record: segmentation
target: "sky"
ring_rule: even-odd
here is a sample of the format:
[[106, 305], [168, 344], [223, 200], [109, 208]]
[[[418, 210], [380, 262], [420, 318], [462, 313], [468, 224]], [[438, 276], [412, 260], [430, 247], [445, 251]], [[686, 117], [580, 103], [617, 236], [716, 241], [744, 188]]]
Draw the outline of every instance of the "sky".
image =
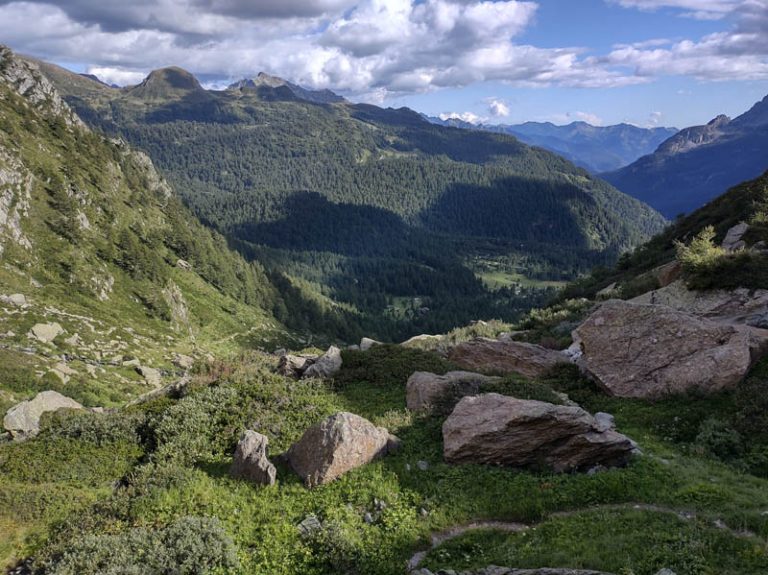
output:
[[352, 100], [394, 107], [407, 106], [426, 114], [461, 117], [469, 121], [512, 124], [527, 121], [549, 121], [559, 124], [580, 120], [603, 126], [626, 121], [641, 126], [686, 126], [702, 124], [722, 113], [734, 117], [768, 94], [768, 0], [152, 0], [32, 0], [23, 2], [0, 0], [0, 41], [15, 50], [121, 85], [138, 83], [150, 70], [175, 64], [192, 72], [208, 87], [217, 88], [264, 71], [314, 89], [330, 88]]

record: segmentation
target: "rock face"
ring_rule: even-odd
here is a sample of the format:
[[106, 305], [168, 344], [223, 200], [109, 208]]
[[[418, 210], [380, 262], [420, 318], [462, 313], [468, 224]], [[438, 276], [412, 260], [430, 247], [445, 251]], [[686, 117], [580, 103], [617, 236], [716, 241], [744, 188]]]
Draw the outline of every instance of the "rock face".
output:
[[316, 357], [291, 355], [289, 354], [285, 354], [280, 357], [278, 368], [278, 373], [287, 377], [300, 378], [305, 371], [316, 359]]
[[488, 464], [524, 468], [544, 468], [559, 472], [588, 469], [597, 466], [619, 466], [625, 464], [636, 449], [634, 442], [612, 429], [604, 429], [604, 424], [579, 407], [560, 406], [544, 402], [518, 399], [493, 393], [462, 398], [443, 426], [444, 456], [449, 463], [467, 463]]
[[302, 377], [306, 377], [329, 378], [334, 376], [342, 367], [342, 359], [340, 349], [332, 345], [330, 348], [304, 371]]
[[407, 409], [414, 411], [430, 410], [441, 402], [453, 398], [457, 400], [462, 397], [476, 394], [487, 384], [497, 382], [501, 378], [486, 376], [472, 372], [458, 371], [449, 372], [444, 375], [437, 375], [433, 373], [419, 371], [412, 374], [407, 381], [406, 390]]
[[159, 387], [162, 383], [162, 376], [161, 372], [157, 369], [145, 366], [140, 365], [135, 368], [138, 373], [145, 379], [146, 384], [155, 387]]
[[36, 435], [39, 431], [39, 421], [43, 413], [55, 411], [65, 408], [72, 409], [82, 409], [83, 405], [55, 391], [45, 391], [38, 394], [31, 400], [22, 402], [8, 410], [3, 420], [3, 427], [16, 439], [24, 439]]
[[699, 317], [664, 306], [612, 300], [603, 304], [580, 326], [573, 332], [575, 345], [580, 347], [581, 355], [577, 361], [583, 369], [591, 375], [611, 394], [620, 397], [655, 398], [696, 389], [707, 393], [733, 387], [740, 382], [757, 359], [768, 350], [768, 332], [738, 325], [731, 325]]
[[60, 334], [64, 333], [64, 330], [60, 324], [54, 322], [45, 324], [39, 323], [34, 325], [29, 332], [28, 336], [44, 343], [50, 343]]
[[360, 351], [366, 351], [373, 347], [377, 345], [381, 345], [381, 342], [371, 339], [372, 338], [363, 337], [360, 342], [359, 347]]
[[533, 344], [511, 341], [502, 341], [483, 338], [479, 338], [468, 342], [462, 343], [451, 349], [448, 355], [448, 359], [463, 369], [506, 374], [513, 373], [529, 377], [539, 377], [553, 366], [559, 363], [569, 361], [562, 353]]
[[719, 318], [727, 320], [731, 323], [745, 323], [750, 317], [764, 313], [768, 310], [768, 289], [751, 290], [744, 288], [740, 288], [732, 290], [709, 290], [704, 292], [689, 290], [680, 279], [660, 289], [654, 290], [630, 300], [635, 303], [655, 304], [664, 305], [682, 311], [711, 318]]
[[276, 467], [268, 460], [268, 437], [251, 430], [246, 430], [238, 443], [230, 471], [231, 476], [247, 480], [262, 485], [274, 485], [276, 478]]
[[721, 247], [727, 251], [733, 252], [746, 247], [746, 243], [742, 238], [749, 229], [749, 225], [745, 222], [741, 222], [728, 230], [722, 243]]
[[303, 480], [308, 488], [331, 482], [346, 472], [366, 464], [386, 454], [397, 440], [386, 429], [375, 426], [364, 418], [348, 412], [341, 412], [331, 416], [307, 430], [298, 442], [288, 450], [288, 460], [292, 468]]

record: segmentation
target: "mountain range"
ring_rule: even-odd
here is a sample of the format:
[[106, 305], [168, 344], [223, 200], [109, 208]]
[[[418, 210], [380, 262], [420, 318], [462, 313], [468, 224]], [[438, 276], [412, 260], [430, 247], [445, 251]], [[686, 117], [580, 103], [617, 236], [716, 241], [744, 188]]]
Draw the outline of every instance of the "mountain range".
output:
[[741, 115], [733, 119], [720, 115], [705, 125], [686, 128], [662, 143], [656, 151], [616, 171], [600, 174], [622, 191], [651, 205], [669, 218], [692, 211], [720, 195], [724, 190], [745, 180], [758, 177], [768, 166], [768, 96]]
[[598, 173], [616, 170], [633, 162], [642, 156], [652, 153], [661, 143], [677, 133], [677, 129], [665, 127], [643, 128], [625, 123], [609, 126], [595, 126], [585, 122], [575, 122], [565, 125], [558, 125], [548, 122], [527, 122], [515, 125], [495, 124], [475, 124], [455, 118], [442, 119], [434, 117], [426, 117], [430, 121], [439, 125], [509, 134], [527, 144], [544, 148], [562, 156], [593, 173]]
[[[394, 339], [421, 331], [439, 331], [481, 316], [512, 318], [547, 295], [536, 282], [565, 281], [597, 264], [610, 264], [623, 251], [636, 246], [666, 224], [657, 213], [553, 153], [528, 146], [507, 135], [434, 126], [410, 109], [388, 109], [347, 102], [327, 92], [313, 92], [264, 74], [235, 83], [225, 90], [205, 90], [191, 74], [176, 67], [156, 70], [137, 86], [115, 89], [49, 64], [37, 63], [76, 112], [93, 128], [124, 140], [147, 153], [195, 214], [218, 231], [247, 258], [262, 263], [287, 303], [289, 328], [327, 332], [348, 341], [365, 334]], [[489, 290], [490, 281], [505, 286], [501, 291]], [[307, 313], [308, 300], [321, 312]]]

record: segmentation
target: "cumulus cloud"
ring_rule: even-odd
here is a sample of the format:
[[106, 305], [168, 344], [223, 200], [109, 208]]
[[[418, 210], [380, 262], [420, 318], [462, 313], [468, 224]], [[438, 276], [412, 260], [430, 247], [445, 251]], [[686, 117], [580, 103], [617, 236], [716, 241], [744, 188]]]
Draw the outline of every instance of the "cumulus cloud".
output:
[[439, 116], [440, 119], [444, 121], [454, 119], [473, 124], [478, 125], [485, 123], [487, 119], [480, 116], [472, 112], [463, 112], [459, 113], [455, 112], [449, 113], [441, 113]]
[[[380, 103], [396, 96], [491, 81], [529, 87], [561, 86], [587, 88], [610, 87], [649, 82], [659, 75], [682, 74], [704, 79], [748, 79], [768, 77], [765, 38], [768, 34], [766, 0], [606, 0], [630, 9], [674, 8], [683, 13], [694, 11], [731, 18], [736, 24], [732, 29], [700, 39], [671, 42], [664, 39], [617, 47], [597, 57], [583, 47], [536, 47], [518, 41], [537, 16], [537, 2], [519, 0], [135, 0], [131, 2], [106, 2], [102, 0], [0, 0], [0, 38], [16, 50], [58, 62], [90, 65], [90, 71], [113, 83], [132, 83], [153, 68], [176, 64], [206, 78], [211, 86], [266, 71], [314, 88], [331, 88], [363, 100]], [[488, 104], [491, 117], [504, 116], [506, 103]]]
[[510, 115], [510, 109], [507, 103], [503, 100], [495, 98], [491, 98], [487, 100], [489, 113], [494, 117], [505, 117]]

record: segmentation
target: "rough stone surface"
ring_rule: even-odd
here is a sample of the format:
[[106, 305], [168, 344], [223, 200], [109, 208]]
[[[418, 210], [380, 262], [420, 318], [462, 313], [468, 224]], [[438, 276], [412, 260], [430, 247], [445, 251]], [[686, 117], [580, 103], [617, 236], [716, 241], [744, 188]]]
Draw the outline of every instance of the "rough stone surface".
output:
[[749, 229], [749, 225], [745, 222], [741, 222], [728, 230], [722, 244], [722, 248], [728, 251], [736, 251], [745, 247], [746, 245], [742, 238]]
[[461, 371], [455, 371], [449, 372], [444, 375], [438, 375], [428, 372], [417, 371], [410, 376], [406, 385], [406, 401], [408, 409], [413, 411], [430, 410], [442, 401], [452, 397], [457, 400], [464, 396], [477, 394], [483, 386], [500, 380], [500, 378], [487, 376], [471, 372]]
[[662, 288], [667, 286], [679, 279], [682, 273], [682, 267], [679, 261], [673, 260], [654, 269], [651, 272], [657, 280], [660, 288]]
[[303, 377], [329, 378], [334, 376], [342, 367], [342, 363], [341, 350], [335, 346], [331, 346], [328, 350], [306, 369], [303, 374]]
[[525, 569], [518, 569], [494, 566], [491, 566], [483, 569], [472, 571], [464, 571], [458, 572], [450, 570], [440, 570], [435, 573], [425, 568], [420, 569], [411, 572], [411, 575], [614, 575], [610, 573], [588, 570], [565, 568], [547, 568]]
[[39, 431], [39, 421], [43, 413], [54, 411], [64, 408], [73, 409], [82, 409], [83, 405], [55, 391], [45, 391], [36, 395], [32, 400], [22, 402], [8, 410], [3, 420], [3, 427], [16, 439], [22, 439], [36, 435]]
[[27, 300], [25, 295], [20, 293], [16, 293], [9, 295], [4, 295], [0, 296], [0, 301], [10, 304], [16, 307], [23, 307], [27, 305]]
[[339, 412], [308, 429], [297, 443], [290, 447], [287, 455], [290, 465], [308, 487], [313, 487], [331, 482], [346, 472], [366, 464], [387, 453], [392, 442], [392, 437], [386, 429], [375, 426], [364, 418], [348, 412]]
[[139, 366], [135, 368], [137, 372], [144, 377], [146, 383], [154, 387], [159, 387], [162, 382], [162, 377], [161, 372], [157, 369], [149, 367], [143, 366]]
[[276, 480], [276, 467], [268, 460], [268, 437], [251, 430], [246, 430], [238, 443], [230, 470], [230, 475], [237, 478], [241, 478], [262, 485], [273, 485]]
[[522, 468], [543, 468], [558, 472], [588, 469], [597, 465], [608, 467], [624, 465], [634, 452], [636, 446], [629, 438], [612, 430], [600, 431], [600, 426], [593, 416], [579, 407], [561, 406], [533, 400], [522, 400], [494, 393], [462, 398], [443, 426], [444, 456], [449, 463], [473, 463], [499, 465]]
[[612, 395], [621, 397], [656, 398], [695, 389], [705, 392], [712, 392], [732, 387], [741, 381], [755, 361], [768, 350], [768, 332], [748, 327], [723, 323], [696, 316], [664, 306], [612, 300], [601, 305], [573, 334], [575, 344], [582, 350], [577, 363]]
[[194, 362], [194, 358], [190, 356], [182, 354], [175, 354], [173, 361], [174, 365], [181, 369], [188, 370], [193, 366]]
[[539, 377], [553, 366], [562, 362], [567, 362], [568, 358], [560, 352], [529, 343], [510, 341], [502, 341], [482, 338], [477, 339], [457, 345], [448, 352], [448, 359], [463, 369], [505, 374], [514, 373], [530, 377]]
[[634, 303], [639, 303], [663, 305], [682, 311], [711, 318], [719, 318], [727, 320], [731, 323], [744, 323], [752, 315], [766, 312], [768, 308], [768, 289], [751, 290], [744, 288], [732, 290], [711, 290], [704, 292], [689, 290], [681, 279], [663, 288], [649, 292], [631, 300]]
[[28, 336], [44, 343], [50, 343], [60, 334], [64, 333], [64, 330], [60, 324], [54, 322], [52, 323], [39, 323], [34, 325], [29, 332]]
[[372, 338], [363, 337], [360, 342], [359, 347], [360, 351], [367, 351], [372, 347], [377, 345], [381, 345], [381, 342], [371, 339]]
[[300, 378], [309, 366], [313, 364], [317, 360], [317, 356], [304, 356], [285, 354], [280, 357], [277, 370], [279, 374], [287, 377]]
[[436, 346], [442, 342], [444, 336], [438, 335], [421, 334], [421, 335], [414, 336], [403, 342], [400, 345], [404, 347], [415, 348], [432, 347]]

